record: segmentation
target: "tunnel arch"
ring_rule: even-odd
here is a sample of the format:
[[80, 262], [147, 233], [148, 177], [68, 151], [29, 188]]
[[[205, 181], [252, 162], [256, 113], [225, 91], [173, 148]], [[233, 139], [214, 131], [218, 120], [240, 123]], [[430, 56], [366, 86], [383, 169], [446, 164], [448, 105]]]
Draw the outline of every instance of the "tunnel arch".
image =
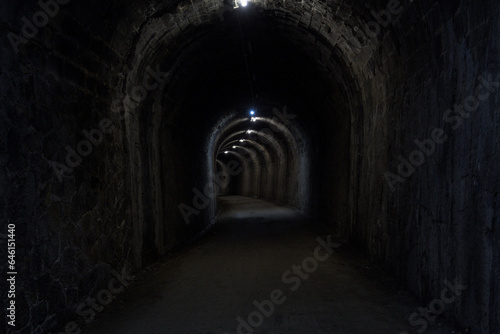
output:
[[[273, 189], [271, 182], [273, 175], [273, 168], [271, 168], [276, 160], [275, 156], [273, 161], [273, 156], [268, 152], [264, 146], [260, 144], [255, 141], [247, 139], [241, 139], [229, 142], [228, 142], [226, 147], [239, 148], [244, 147], [238, 145], [245, 145], [249, 144], [251, 148], [256, 149], [259, 153], [261, 159], [259, 160], [261, 168], [265, 168], [265, 172], [261, 173], [261, 179], [260, 186], [264, 189], [263, 194], [271, 194], [271, 198], [274, 198]], [[226, 195], [230, 193], [225, 192]], [[264, 196], [260, 198], [265, 198]]]
[[[258, 109], [257, 114], [253, 116], [244, 111], [227, 116], [213, 126], [213, 133], [218, 133], [209, 140], [207, 149], [208, 155], [208, 175], [214, 175], [216, 166], [214, 161], [234, 147], [240, 151], [246, 151], [253, 162], [253, 176], [245, 175], [244, 179], [252, 184], [242, 186], [245, 190], [240, 193], [282, 202], [299, 208], [304, 212], [310, 211], [307, 206], [308, 200], [306, 194], [307, 184], [310, 180], [309, 170], [311, 161], [307, 161], [308, 157], [306, 151], [310, 144], [305, 140], [306, 135], [300, 132], [295, 124], [290, 123], [286, 126], [271, 118], [272, 114], [271, 110], [266, 113]], [[248, 142], [259, 149], [255, 151], [243, 146]], [[266, 163], [259, 162], [257, 151], [261, 152]], [[269, 145], [273, 146], [271, 150], [265, 149]], [[255, 126], [260, 126], [259, 130], [255, 130]], [[276, 182], [270, 183], [274, 178]], [[214, 154], [216, 158], [209, 156]], [[267, 127], [271, 125], [272, 130]], [[272, 111], [276, 112], [276, 107]], [[254, 134], [258, 138], [253, 138]], [[252, 190], [247, 190], [253, 186]]]
[[[137, 46], [134, 51], [135, 55], [128, 58], [134, 61], [130, 64], [130, 68], [126, 85], [128, 88], [124, 89], [131, 94], [133, 88], [144, 79], [132, 79], [136, 73], [140, 75], [146, 72], [146, 64], [151, 63], [155, 59], [159, 60], [162, 59], [161, 63], [166, 64], [169, 69], [168, 78], [165, 83], [161, 83], [163, 88], [159, 90], [163, 93], [163, 97], [158, 96], [157, 101], [158, 105], [165, 104], [165, 93], [165, 89], [171, 90], [171, 87], [176, 87], [180, 79], [180, 73], [187, 71], [191, 74], [194, 68], [189, 66], [196, 66], [191, 64], [184, 70], [179, 69], [177, 65], [173, 64], [170, 59], [175, 58], [175, 63], [185, 62], [184, 56], [187, 52], [183, 45], [193, 45], [193, 43], [177, 45], [173, 40], [182, 38], [186, 40], [190, 38], [194, 38], [198, 40], [205, 34], [209, 33], [211, 28], [205, 26], [208, 21], [216, 19], [215, 14], [221, 12], [212, 8], [209, 16], [205, 15], [205, 21], [196, 21], [189, 24], [201, 27], [197, 30], [191, 27], [187, 27], [187, 29], [175, 29], [166, 37], [162, 30], [168, 30], [169, 24], [165, 24], [160, 20], [160, 16], [151, 18], [147, 24], [142, 25], [142, 36], [138, 40]], [[345, 48], [344, 52], [348, 52], [348, 45], [336, 42], [335, 47], [328, 45], [328, 39], [320, 38], [318, 34], [313, 49], [319, 48], [316, 54], [320, 66], [330, 67], [325, 72], [336, 77], [336, 80], [329, 79], [333, 82], [338, 82], [349, 83], [348, 86], [352, 88], [352, 83], [356, 81], [352, 76], [350, 80], [346, 80], [349, 76], [351, 69], [347, 66], [340, 67], [341, 71], [337, 68], [336, 70], [331, 70], [331, 62], [337, 65], [340, 59], [341, 63], [345, 58], [337, 58], [342, 51], [335, 53], [336, 48]], [[285, 33], [294, 34], [294, 37], [299, 37], [303, 41], [305, 37], [300, 34], [297, 36], [297, 28], [292, 27], [298, 22], [291, 23], [287, 20], [283, 20], [283, 17], [279, 15], [280, 10], [266, 9], [263, 14], [259, 12], [259, 15], [270, 15], [272, 23], [275, 17], [279, 24], [285, 24]], [[138, 131], [134, 124], [129, 124], [126, 137], [131, 139], [129, 145], [132, 147], [135, 143], [140, 142], [140, 136], [136, 135], [141, 132]], [[132, 210], [138, 213], [133, 221], [142, 221], [141, 210]], [[131, 153], [135, 155], [129, 161], [138, 161], [141, 157], [130, 150]], [[171, 22], [175, 21], [174, 16], [168, 13], [166, 22]], [[132, 179], [130, 184], [140, 184], [146, 182], [136, 179]], [[152, 124], [163, 121], [161, 117], [155, 121], [149, 120], [144, 120], [145, 123], [148, 122]], [[294, 202], [296, 206], [298, 203], [292, 199], [288, 198], [280, 198], [284, 202]], [[212, 208], [207, 214], [205, 219], [215, 214]], [[362, 109], [358, 108], [346, 108], [358, 112]], [[178, 6], [178, 11], [183, 11], [182, 6]], [[305, 168], [305, 164], [299, 164], [301, 168]], [[315, 199], [307, 199], [311, 202], [315, 202]], [[342, 116], [347, 120], [350, 116]], [[173, 44], [174, 48], [170, 47], [169, 43]], [[348, 96], [352, 99], [355, 94]], [[151, 38], [146, 36], [152, 33]], [[342, 74], [343, 69], [348, 71]], [[154, 224], [157, 226], [161, 223], [158, 222]], [[342, 87], [342, 90], [345, 91], [346, 87]], [[159, 117], [156, 112], [154, 117]], [[197, 7], [193, 6], [195, 12]], [[299, 25], [298, 32], [302, 26]], [[182, 52], [174, 50], [180, 50], [182, 47]], [[175, 105], [174, 107], [168, 109], [176, 109]], [[310, 43], [307, 39], [307, 34], [305, 40]], [[314, 208], [308, 211], [313, 212]], [[152, 43], [159, 44], [153, 46]], [[302, 191], [306, 188], [302, 186]], [[257, 3], [258, 7], [262, 4]], [[177, 32], [179, 35], [175, 37]], [[345, 120], [346, 124], [349, 121]], [[339, 139], [344, 141], [346, 139]], [[172, 115], [171, 117], [176, 117]]]

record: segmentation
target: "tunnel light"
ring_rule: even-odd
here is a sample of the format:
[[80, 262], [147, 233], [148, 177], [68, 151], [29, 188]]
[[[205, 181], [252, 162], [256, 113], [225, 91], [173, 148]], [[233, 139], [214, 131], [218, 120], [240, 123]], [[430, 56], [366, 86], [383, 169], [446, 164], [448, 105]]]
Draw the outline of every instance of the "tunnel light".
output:
[[225, 151], [224, 154], [228, 154], [229, 152], [230, 151]]
[[251, 132], [251, 130], [246, 131], [247, 134], [250, 134]]
[[232, 146], [233, 149], [236, 149], [236, 146]]
[[250, 115], [255, 115], [255, 111], [253, 110], [251, 110], [250, 113]]
[[244, 141], [243, 139], [238, 141], [241, 143], [245, 142]]
[[256, 118], [254, 117], [252, 117], [251, 120], [251, 122], [256, 122]]
[[248, 4], [248, 0], [235, 0], [234, 3], [234, 8], [236, 9], [240, 7], [240, 4], [242, 7], [246, 7]]

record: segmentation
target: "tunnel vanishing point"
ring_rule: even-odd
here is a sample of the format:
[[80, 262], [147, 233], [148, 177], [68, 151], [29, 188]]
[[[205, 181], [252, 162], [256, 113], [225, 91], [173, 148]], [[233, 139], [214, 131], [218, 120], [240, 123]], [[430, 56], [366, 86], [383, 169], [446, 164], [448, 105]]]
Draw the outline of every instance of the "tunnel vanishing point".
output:
[[[427, 0], [189, 0], [96, 1], [62, 0], [20, 1], [4, 0], [1, 5], [2, 45], [0, 55], [0, 159], [1, 269], [3, 289], [0, 327], [11, 333], [45, 333], [62, 331], [83, 299], [106, 287], [111, 278], [132, 276], [213, 228], [219, 208], [217, 198], [228, 194], [261, 199], [292, 208], [343, 238], [388, 273], [423, 305], [442, 294], [443, 282], [460, 281], [466, 288], [455, 302], [446, 305], [445, 316], [470, 333], [500, 334], [500, 1]], [[14, 307], [15, 327], [10, 316]]]

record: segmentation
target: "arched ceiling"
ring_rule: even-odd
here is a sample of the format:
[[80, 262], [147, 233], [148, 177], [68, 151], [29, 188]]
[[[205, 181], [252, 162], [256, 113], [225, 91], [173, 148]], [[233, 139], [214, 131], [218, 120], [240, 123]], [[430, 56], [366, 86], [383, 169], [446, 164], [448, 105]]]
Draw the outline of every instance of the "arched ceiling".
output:
[[[170, 76], [164, 91], [165, 96], [176, 94], [179, 90], [196, 93], [207, 105], [214, 105], [214, 109], [244, 104], [252, 95], [247, 88], [249, 79], [254, 81], [254, 95], [263, 101], [292, 105], [298, 110], [309, 109], [322, 99], [336, 94], [336, 99], [353, 103], [359, 86], [360, 71], [365, 71], [365, 62], [357, 60], [353, 65], [354, 58], [368, 57], [375, 47], [369, 43], [376, 43], [376, 38], [371, 39], [358, 53], [352, 52], [357, 41], [353, 34], [357, 28], [363, 26], [360, 17], [355, 18], [350, 14], [354, 10], [343, 3], [308, 3], [296, 1], [251, 1], [247, 7], [235, 9], [221, 1], [194, 1], [187, 4], [180, 2], [171, 7], [151, 6], [140, 24], [118, 25], [122, 29], [135, 29], [135, 39], [125, 46], [120, 38], [116, 38], [116, 49], [122, 49], [122, 54], [128, 54], [126, 58], [127, 75], [123, 84], [123, 91], [127, 92], [140, 82], [147, 66], [158, 63], [169, 70]], [[227, 106], [216, 105], [221, 103], [220, 94]], [[134, 13], [135, 21], [142, 17]], [[299, 99], [297, 91], [304, 92]], [[176, 103], [183, 103], [177, 99]]]

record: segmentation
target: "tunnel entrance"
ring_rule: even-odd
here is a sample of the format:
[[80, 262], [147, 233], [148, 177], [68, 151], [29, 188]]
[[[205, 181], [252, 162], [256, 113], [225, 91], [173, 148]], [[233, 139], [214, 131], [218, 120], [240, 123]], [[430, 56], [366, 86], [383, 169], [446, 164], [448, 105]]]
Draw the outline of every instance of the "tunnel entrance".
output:
[[[191, 26], [178, 33], [178, 43], [168, 44], [167, 40], [160, 39], [155, 47], [138, 48], [135, 62], [126, 79], [126, 91], [132, 94], [145, 79], [148, 65], [164, 71], [164, 81], [141, 101], [123, 122], [129, 149], [129, 162], [133, 167], [130, 176], [131, 197], [140, 199], [131, 209], [134, 225], [134, 252], [137, 263], [142, 263], [145, 252], [163, 254], [189, 235], [194, 235], [211, 223], [216, 215], [217, 206], [215, 198], [219, 195], [241, 195], [265, 199], [292, 206], [306, 214], [323, 218], [338, 228], [349, 219], [350, 211], [351, 149], [351, 114], [362, 112], [354, 103], [357, 93], [350, 93], [356, 81], [348, 67], [332, 54], [330, 43], [253, 4], [249, 4], [243, 12], [232, 10], [224, 13], [222, 21], [207, 25]], [[223, 173], [228, 184], [218, 185], [215, 178], [218, 173]], [[240, 172], [233, 175], [228, 174], [228, 166]], [[145, 246], [155, 244], [156, 251]]]
[[[242, 13], [235, 10], [224, 12], [223, 20], [215, 24], [191, 26], [179, 33], [178, 44], [168, 44], [166, 40], [160, 40], [155, 48], [138, 49], [136, 63], [126, 80], [126, 91], [133, 92], [137, 84], [144, 81], [147, 66], [154, 64], [165, 73], [165, 80], [138, 105], [137, 110], [125, 120], [126, 138], [131, 148], [129, 162], [135, 167], [131, 174], [132, 197], [142, 200], [132, 211], [136, 225], [136, 258], [138, 262], [146, 244], [156, 243], [159, 254], [163, 254], [185, 235], [194, 234], [212, 222], [217, 211], [215, 196], [234, 194], [265, 199], [292, 206], [309, 215], [322, 216], [332, 222], [346, 222], [349, 215], [349, 181], [351, 177], [351, 113], [361, 111], [352, 103], [357, 97], [346, 95], [355, 80], [346, 66], [334, 58], [328, 42], [285, 21], [254, 4], [249, 4]], [[222, 187], [214, 180], [217, 173], [224, 173], [228, 183]], [[228, 164], [237, 170], [242, 169], [237, 175], [227, 175]], [[146, 220], [149, 227], [140, 226]]]

